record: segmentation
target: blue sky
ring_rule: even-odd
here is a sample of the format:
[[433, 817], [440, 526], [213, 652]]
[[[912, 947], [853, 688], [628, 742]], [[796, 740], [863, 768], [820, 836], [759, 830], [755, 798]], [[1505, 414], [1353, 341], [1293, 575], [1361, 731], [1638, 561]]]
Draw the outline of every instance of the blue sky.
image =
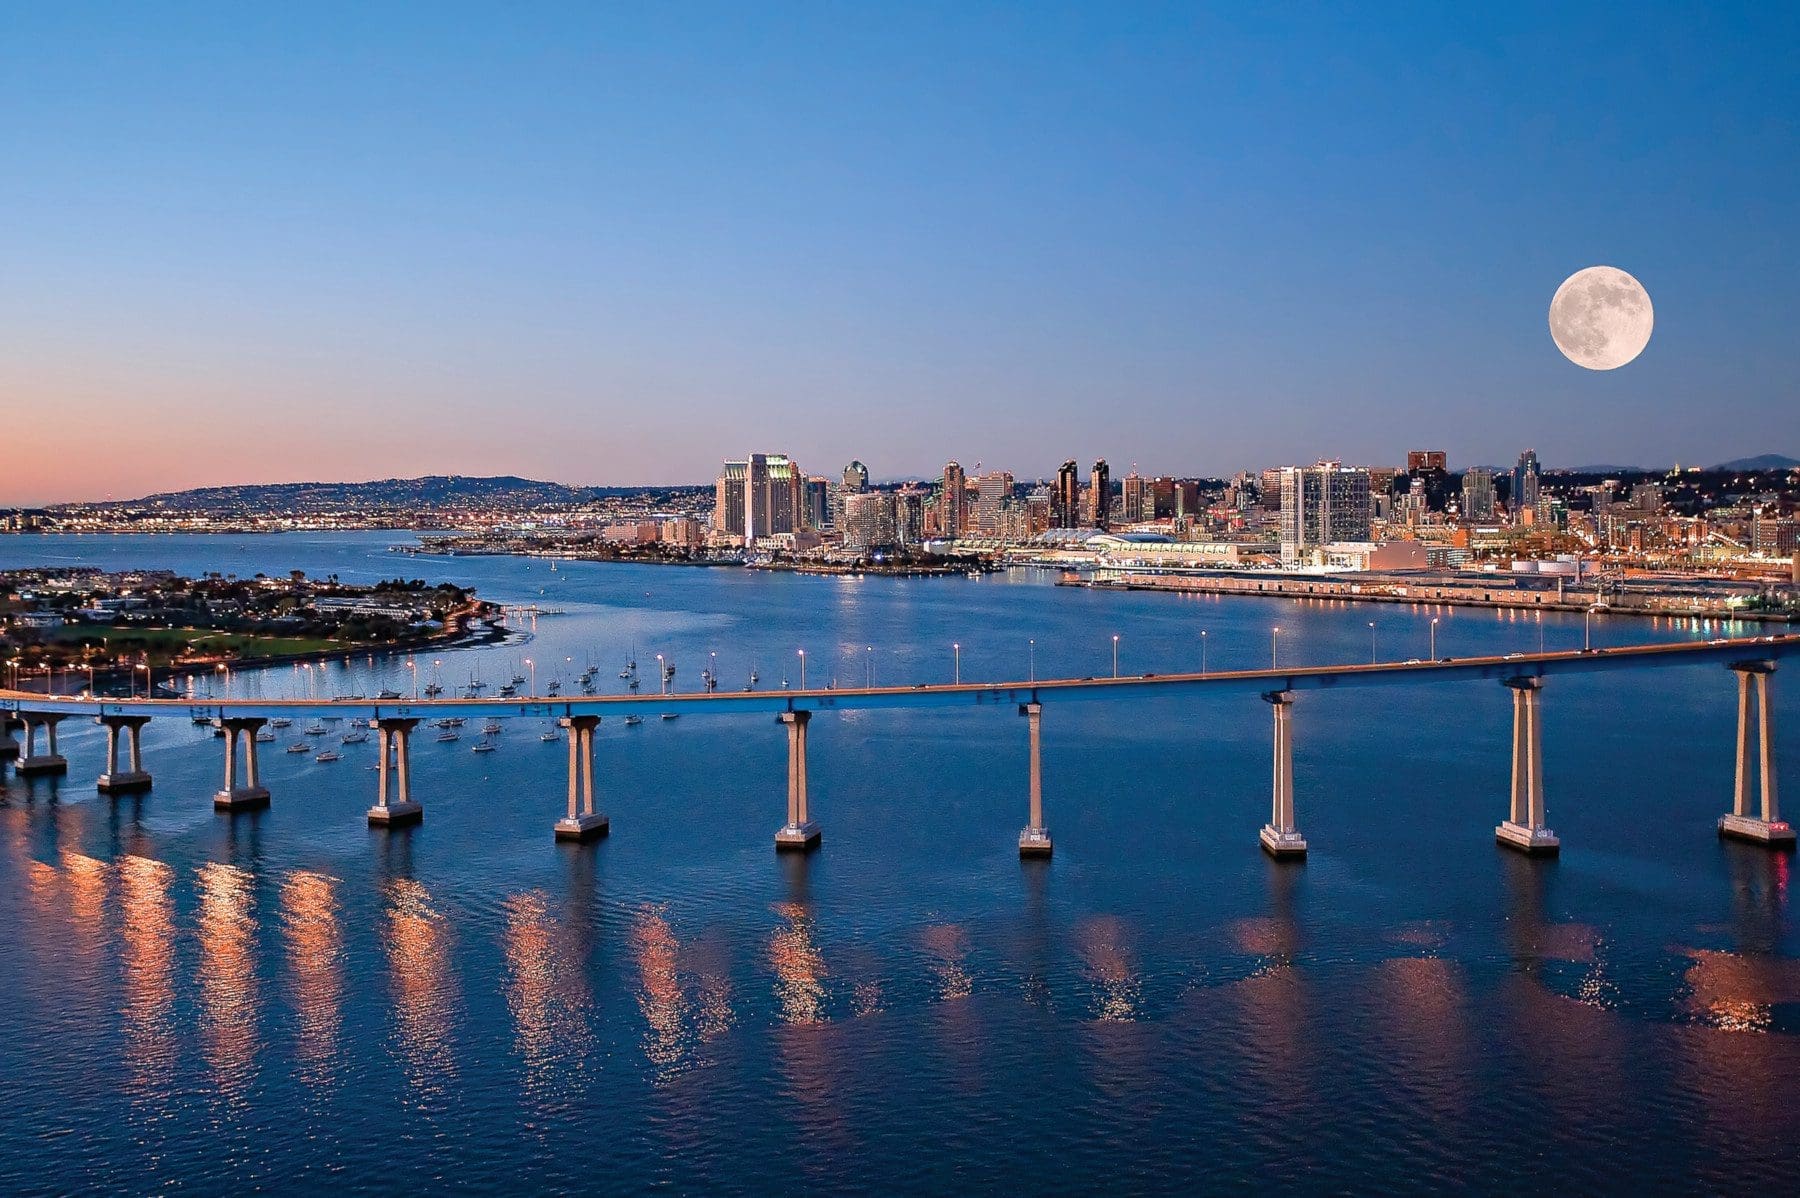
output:
[[[1528, 444], [1548, 463], [1701, 461], [1800, 447], [1794, 324], [1800, 172], [1800, 10], [1792, 6], [1532, 5], [1015, 5], [51, 5], [0, 1], [0, 404], [9, 442], [0, 502], [38, 501], [237, 481], [507, 471], [574, 482], [702, 482], [725, 454], [784, 450], [822, 474], [861, 457], [878, 477], [934, 471], [947, 456], [1038, 476], [1069, 456], [1162, 473], [1216, 473], [1325, 456], [1393, 463], [1411, 446], [1447, 447], [1455, 464], [1508, 461]], [[1564, 276], [1594, 262], [1623, 266], [1651, 291], [1658, 329], [1639, 361], [1604, 375], [1570, 366], [1549, 341], [1544, 312]]]

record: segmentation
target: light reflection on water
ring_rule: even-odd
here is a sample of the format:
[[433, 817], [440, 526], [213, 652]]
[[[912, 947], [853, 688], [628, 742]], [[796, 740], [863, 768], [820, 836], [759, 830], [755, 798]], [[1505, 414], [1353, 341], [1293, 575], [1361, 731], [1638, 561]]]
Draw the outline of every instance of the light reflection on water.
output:
[[[1711, 827], [1729, 787], [1732, 684], [1706, 671], [1673, 673], [1620, 706], [1604, 682], [1557, 680], [1545, 703], [1560, 862], [1524, 861], [1491, 844], [1505, 789], [1506, 697], [1497, 686], [1302, 698], [1295, 711], [1299, 815], [1314, 854], [1299, 867], [1268, 864], [1253, 845], [1267, 803], [1267, 708], [1253, 700], [1069, 706], [1046, 718], [1045, 779], [1058, 856], [1020, 864], [1011, 843], [1023, 814], [1024, 742], [1012, 712], [822, 715], [811, 727], [824, 848], [806, 860], [775, 856], [768, 839], [783, 812], [781, 733], [759, 718], [603, 727], [599, 769], [614, 838], [583, 848], [551, 845], [563, 766], [527, 729], [479, 760], [463, 744], [414, 747], [426, 823], [407, 833], [368, 832], [369, 776], [281, 756], [266, 763], [276, 803], [262, 817], [214, 817], [218, 745], [182, 720], [153, 723], [146, 743], [157, 789], [137, 800], [101, 801], [91, 786], [97, 730], [69, 723], [70, 778], [6, 785], [0, 797], [0, 971], [11, 1023], [0, 1050], [14, 1136], [0, 1148], [0, 1188], [236, 1193], [248, 1188], [670, 1189], [676, 1192], [942, 1192], [1041, 1182], [1047, 1190], [1403, 1189], [1447, 1176], [1484, 1191], [1516, 1182], [1521, 1143], [1540, 1172], [1579, 1192], [1682, 1176], [1704, 1190], [1786, 1185], [1800, 1114], [1786, 1098], [1800, 1059], [1800, 939], [1788, 913], [1790, 857], [1718, 843]], [[860, 679], [870, 644], [884, 680], [945, 673], [956, 640], [969, 676], [1004, 677], [1035, 635], [1040, 669], [1088, 674], [1109, 665], [1111, 631], [1143, 662], [1176, 661], [1208, 626], [1214, 664], [1265, 655], [1272, 614], [1309, 658], [1366, 656], [1370, 617], [1384, 646], [1404, 646], [1434, 613], [1456, 644], [1536, 648], [1538, 622], [1447, 610], [1185, 601], [1062, 590], [1002, 578], [899, 586], [704, 572], [542, 566], [569, 614], [538, 620], [534, 641], [458, 655], [443, 678], [510, 673], [517, 658], [599, 660], [608, 686], [627, 652], [673, 652], [689, 675], [716, 649], [723, 676], [779, 675], [798, 644], [839, 679]], [[382, 544], [318, 537], [253, 560], [229, 538], [176, 550], [255, 568], [392, 575]], [[408, 686], [403, 664], [364, 657], [326, 671], [331, 692]], [[494, 598], [516, 598], [517, 562], [408, 563], [408, 574], [466, 573]], [[306, 683], [290, 670], [243, 684], [276, 694]], [[1548, 620], [1545, 639], [1580, 642], [1580, 622]], [[1669, 620], [1665, 636], [1713, 635]]]
[[196, 917], [201, 1045], [216, 1091], [228, 1108], [242, 1106], [258, 1069], [260, 985], [256, 965], [256, 904], [252, 873], [235, 866], [210, 861], [196, 870], [199, 905]]

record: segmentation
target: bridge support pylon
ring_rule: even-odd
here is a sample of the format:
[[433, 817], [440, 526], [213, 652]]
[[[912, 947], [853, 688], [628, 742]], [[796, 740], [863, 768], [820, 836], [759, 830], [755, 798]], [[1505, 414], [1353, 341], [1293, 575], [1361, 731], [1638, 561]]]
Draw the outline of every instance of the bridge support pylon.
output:
[[[264, 808], [270, 804], [270, 791], [261, 784], [257, 753], [256, 733], [267, 721], [262, 717], [224, 717], [218, 723], [226, 735], [224, 788], [214, 794], [214, 809], [218, 811], [233, 813]], [[245, 764], [243, 785], [238, 784], [238, 746], [241, 739], [244, 746], [243, 759]]]
[[787, 822], [775, 835], [776, 851], [810, 851], [821, 845], [822, 831], [810, 818], [807, 785], [807, 730], [811, 712], [802, 710], [782, 713], [776, 718], [788, 728]]
[[[107, 769], [97, 780], [97, 789], [103, 794], [125, 794], [151, 789], [153, 777], [143, 768], [140, 737], [142, 727], [149, 722], [150, 716], [102, 715], [95, 718], [96, 722], [106, 728], [107, 748]], [[125, 732], [128, 740], [128, 769], [120, 770], [119, 745], [121, 729]]]
[[1509, 818], [1496, 827], [1496, 843], [1533, 855], [1553, 855], [1559, 852], [1560, 840], [1546, 824], [1543, 785], [1541, 710], [1542, 677], [1513, 677], [1502, 681], [1512, 691], [1514, 703], [1510, 807]]
[[1041, 703], [1034, 701], [1019, 706], [1019, 714], [1028, 719], [1029, 761], [1029, 805], [1028, 824], [1020, 833], [1018, 845], [1020, 857], [1049, 857], [1052, 853], [1052, 839], [1043, 817], [1041, 758]]
[[410, 790], [410, 734], [420, 721], [416, 718], [380, 717], [369, 721], [378, 734], [379, 754], [377, 803], [366, 812], [369, 825], [390, 828], [420, 823], [423, 814], [422, 805], [412, 798]]
[[0, 761], [15, 760], [19, 755], [19, 746], [13, 735], [15, 731], [23, 730], [23, 722], [10, 712], [0, 713]]
[[[15, 764], [16, 771], [23, 777], [66, 774], [68, 767], [67, 760], [58, 752], [57, 737], [57, 726], [66, 716], [59, 714], [20, 712], [25, 734], [23, 749]], [[38, 728], [44, 729], [46, 752], [38, 753]]]
[[[1774, 661], [1745, 661], [1732, 663], [1729, 668], [1737, 674], [1739, 695], [1733, 811], [1718, 820], [1719, 835], [1784, 848], [1793, 848], [1796, 839], [1794, 829], [1780, 818], [1774, 752], [1774, 734], [1770, 695], [1772, 676], [1776, 667]], [[1754, 684], [1759, 746], [1756, 766], [1752, 767], [1750, 719], [1752, 679]], [[1751, 814], [1752, 768], [1760, 774], [1760, 816]]]
[[1263, 849], [1276, 859], [1305, 857], [1308, 849], [1307, 843], [1296, 827], [1293, 788], [1291, 709], [1295, 697], [1288, 691], [1265, 692], [1261, 697], [1272, 706], [1273, 715], [1272, 820], [1261, 829], [1260, 842]]
[[608, 836], [610, 831], [609, 817], [595, 810], [594, 783], [594, 733], [601, 717], [588, 715], [561, 718], [558, 723], [567, 731], [569, 750], [568, 803], [566, 816], [554, 825], [555, 839], [559, 841], [587, 842]]

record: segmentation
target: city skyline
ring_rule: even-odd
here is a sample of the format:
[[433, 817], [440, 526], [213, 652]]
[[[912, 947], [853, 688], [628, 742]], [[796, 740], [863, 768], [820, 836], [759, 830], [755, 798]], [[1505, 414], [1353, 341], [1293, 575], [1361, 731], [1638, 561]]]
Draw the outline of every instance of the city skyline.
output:
[[[1526, 442], [1552, 461], [1656, 465], [1800, 448], [1786, 312], [1795, 306], [1792, 127], [1794, 14], [1745, 6], [1697, 13], [1670, 6], [1623, 26], [1599, 11], [1407, 12], [1380, 26], [1352, 14], [938, 10], [859, 14], [623, 13], [550, 8], [507, 16], [450, 8], [429, 32], [382, 11], [319, 22], [310, 16], [178, 9], [152, 25], [88, 10], [14, 9], [0, 43], [0, 145], [11, 164], [0, 219], [10, 285], [0, 297], [10, 450], [0, 503], [29, 504], [264, 481], [508, 473], [580, 483], [667, 483], [710, 476], [719, 444], [780, 444], [802, 461], [841, 462], [880, 446], [887, 476], [930, 476], [953, 439], [962, 459], [1049, 471], [1068, 447], [1146, 472], [1219, 475], [1260, 462], [1376, 461], [1390, 444], [1434, 443], [1464, 462], [1504, 463]], [[1630, 270], [1656, 296], [1656, 339], [1630, 367], [1596, 376], [1563, 360], [1545, 325], [1549, 297], [1571, 271], [1602, 262]]]

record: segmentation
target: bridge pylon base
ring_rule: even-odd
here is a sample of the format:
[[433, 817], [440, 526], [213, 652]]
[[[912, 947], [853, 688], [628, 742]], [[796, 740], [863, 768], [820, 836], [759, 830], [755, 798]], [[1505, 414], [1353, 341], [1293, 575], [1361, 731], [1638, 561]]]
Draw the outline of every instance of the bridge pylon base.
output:
[[1517, 850], [1530, 855], [1557, 855], [1560, 850], [1560, 841], [1552, 830], [1546, 827], [1531, 827], [1508, 820], [1496, 826], [1496, 840], [1499, 845]]
[[610, 834], [610, 822], [607, 815], [596, 813], [589, 813], [561, 819], [554, 826], [554, 839], [560, 842], [586, 843], [606, 837]]
[[234, 813], [266, 809], [270, 804], [270, 791], [265, 787], [259, 785], [252, 787], [236, 787], [216, 792], [213, 798], [214, 809], [218, 812]]
[[123, 771], [101, 775], [96, 784], [99, 792], [105, 794], [125, 794], [141, 792], [152, 788], [152, 777], [147, 771]]
[[818, 848], [822, 841], [822, 830], [816, 822], [809, 821], [802, 823], [785, 825], [775, 833], [775, 847], [778, 852], [807, 852]]
[[1026, 827], [1021, 831], [1018, 842], [1019, 854], [1021, 858], [1047, 858], [1053, 855], [1053, 843], [1049, 829], [1041, 827]]
[[421, 823], [423, 816], [423, 807], [419, 802], [405, 801], [373, 806], [368, 810], [367, 817], [368, 824], [373, 827], [395, 828]]
[[68, 773], [68, 764], [65, 758], [60, 755], [38, 755], [18, 758], [15, 764], [16, 771], [22, 777], [61, 775]]
[[1795, 830], [1785, 821], [1771, 821], [1749, 816], [1726, 814], [1718, 820], [1718, 834], [1723, 837], [1774, 846], [1784, 846], [1792, 848], [1796, 842]]
[[1308, 851], [1308, 845], [1302, 834], [1294, 830], [1283, 831], [1270, 824], [1266, 824], [1260, 832], [1260, 844], [1264, 851], [1278, 859], [1304, 858]]

